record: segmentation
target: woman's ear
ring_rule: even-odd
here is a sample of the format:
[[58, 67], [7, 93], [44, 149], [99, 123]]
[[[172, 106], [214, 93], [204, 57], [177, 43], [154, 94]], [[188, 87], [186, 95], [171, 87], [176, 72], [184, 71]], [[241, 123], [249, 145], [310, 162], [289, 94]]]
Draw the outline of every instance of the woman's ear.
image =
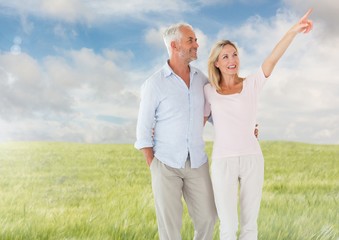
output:
[[214, 62], [214, 66], [217, 68], [219, 68], [219, 65], [217, 60]]

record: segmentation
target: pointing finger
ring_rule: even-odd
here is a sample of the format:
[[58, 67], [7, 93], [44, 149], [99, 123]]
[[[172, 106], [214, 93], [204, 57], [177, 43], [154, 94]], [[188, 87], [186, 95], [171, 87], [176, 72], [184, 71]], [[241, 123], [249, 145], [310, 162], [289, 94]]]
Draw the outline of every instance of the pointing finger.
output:
[[302, 21], [306, 20], [313, 10], [311, 7], [301, 19]]

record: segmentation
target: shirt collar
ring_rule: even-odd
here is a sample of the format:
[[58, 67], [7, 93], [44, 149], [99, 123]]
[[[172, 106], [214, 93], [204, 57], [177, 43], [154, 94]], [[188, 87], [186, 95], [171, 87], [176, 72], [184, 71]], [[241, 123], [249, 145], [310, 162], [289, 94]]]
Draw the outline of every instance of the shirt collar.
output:
[[[174, 73], [172, 69], [169, 65], [168, 63], [169, 59], [164, 66], [164, 76], [167, 77]], [[191, 64], [189, 64], [190, 70], [191, 75], [192, 73], [195, 74], [197, 73], [197, 69], [196, 68], [191, 66]]]

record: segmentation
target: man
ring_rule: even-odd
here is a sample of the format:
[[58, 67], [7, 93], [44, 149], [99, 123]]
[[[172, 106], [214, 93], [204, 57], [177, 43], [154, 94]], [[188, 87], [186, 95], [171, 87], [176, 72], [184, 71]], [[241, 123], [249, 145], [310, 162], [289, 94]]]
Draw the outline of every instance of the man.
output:
[[213, 238], [214, 225], [217, 217], [216, 213], [207, 157], [204, 151], [205, 146], [202, 136], [204, 124], [203, 120], [204, 100], [203, 87], [208, 81], [205, 75], [197, 69], [191, 66], [190, 62], [197, 59], [197, 50], [199, 46], [194, 32], [191, 26], [183, 22], [169, 27], [164, 34], [164, 39], [169, 55], [169, 60], [161, 69], [150, 77], [142, 86], [140, 106], [137, 127], [137, 140], [134, 146], [143, 152], [152, 175], [152, 187], [154, 196], [159, 235], [161, 240], [174, 240], [181, 239], [180, 233], [182, 222], [182, 195], [185, 199], [195, 230], [193, 239], [204, 239], [209, 240]]

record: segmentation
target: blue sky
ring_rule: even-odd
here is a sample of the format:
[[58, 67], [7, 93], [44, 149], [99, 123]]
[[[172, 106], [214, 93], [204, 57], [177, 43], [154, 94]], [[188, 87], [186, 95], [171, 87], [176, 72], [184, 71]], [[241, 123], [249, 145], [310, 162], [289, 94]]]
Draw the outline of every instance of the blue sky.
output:
[[[145, 57], [151, 57], [148, 50], [144, 51], [143, 44], [143, 34], [150, 28], [159, 26], [157, 23], [149, 23], [154, 20], [156, 22], [160, 19], [160, 21], [165, 27], [166, 22], [171, 23], [177, 21], [185, 21], [202, 30], [206, 34], [216, 34], [225, 23], [229, 23], [238, 25], [247, 20], [250, 16], [257, 15], [264, 17], [269, 17], [274, 16], [276, 11], [282, 5], [277, 1], [263, 1], [245, 3], [228, 3], [203, 6], [202, 4], [197, 4], [198, 1], [187, 1], [196, 3], [192, 5], [192, 10], [178, 14], [173, 22], [171, 13], [169, 16], [162, 16], [162, 13], [145, 13], [141, 22], [140, 17], [136, 18], [130, 18], [130, 16], [123, 16], [115, 18], [114, 16], [108, 16], [104, 19], [99, 21], [71, 20], [63, 19], [63, 16], [55, 17], [49, 17], [42, 14], [34, 14], [29, 12], [22, 17], [21, 12], [14, 11], [19, 9], [4, 8], [0, 17], [1, 23], [1, 46], [3, 50], [11, 48], [15, 37], [19, 37], [23, 40], [20, 45], [21, 49], [32, 56], [39, 58], [49, 55], [58, 55], [58, 48], [67, 49], [80, 49], [84, 47], [93, 49], [95, 52], [99, 52], [103, 49], [118, 49], [122, 51], [126, 51], [131, 50], [135, 53], [140, 53]], [[45, 1], [40, 2], [53, 2], [53, 0]]]
[[[164, 64], [167, 54], [161, 36], [162, 31], [170, 24], [181, 21], [189, 22], [195, 29], [200, 46], [198, 53], [199, 59], [192, 63], [206, 73], [206, 66], [209, 50], [215, 41], [221, 38], [227, 38], [236, 42], [239, 46], [242, 74], [244, 76], [256, 70], [279, 39], [311, 6], [315, 9], [311, 17], [316, 27], [310, 34], [298, 36], [279, 63], [260, 99], [258, 114], [258, 122], [260, 126], [260, 138], [264, 140], [279, 140], [339, 144], [339, 80], [335, 63], [339, 61], [339, 30], [337, 25], [339, 6], [334, 1], [296, 0], [269, 1], [265, 0], [147, 0], [126, 0], [122, 2], [113, 0], [28, 0], [23, 4], [21, 0], [0, 1], [0, 141], [57, 141], [103, 143], [133, 143], [134, 139], [141, 84], [151, 73]], [[207, 141], [213, 139], [213, 128], [208, 124], [203, 135]]]

